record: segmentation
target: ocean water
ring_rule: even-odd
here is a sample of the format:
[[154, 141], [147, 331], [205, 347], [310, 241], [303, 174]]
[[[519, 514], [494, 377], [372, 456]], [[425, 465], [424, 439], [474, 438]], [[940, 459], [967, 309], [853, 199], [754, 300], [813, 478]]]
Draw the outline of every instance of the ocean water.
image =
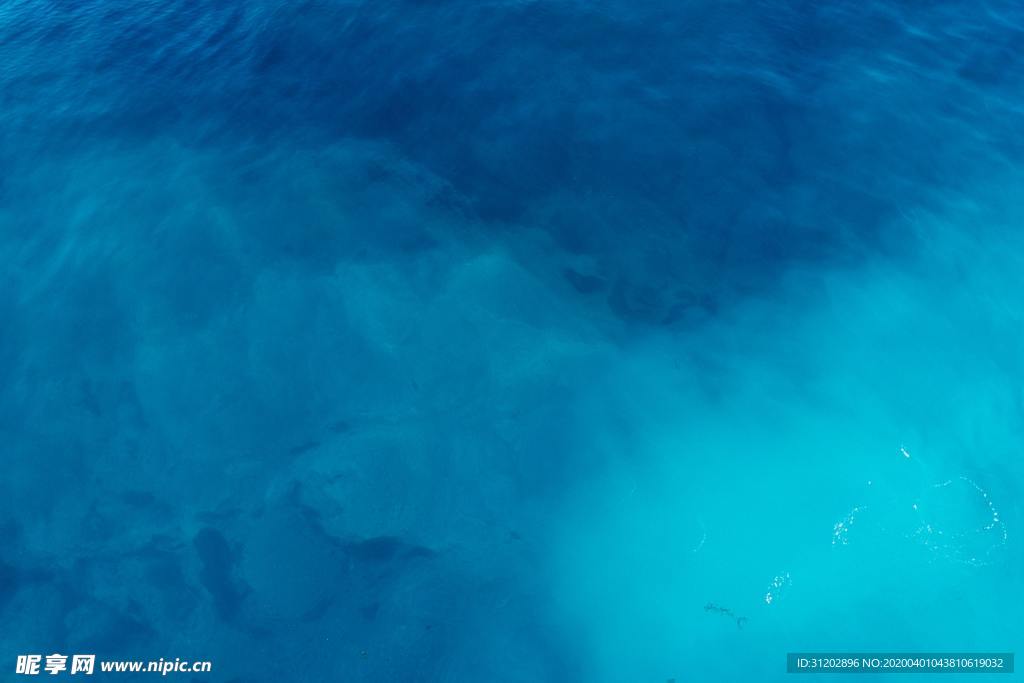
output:
[[[1024, 9], [1019, 2], [494, 0], [252, 0], [0, 0], [0, 667], [13, 679], [18, 654], [93, 653], [103, 660], [210, 660], [213, 672], [169, 676], [184, 681], [690, 682], [784, 680], [787, 651], [1014, 652], [1024, 636], [1024, 459]], [[155, 674], [97, 676], [150, 681]]]

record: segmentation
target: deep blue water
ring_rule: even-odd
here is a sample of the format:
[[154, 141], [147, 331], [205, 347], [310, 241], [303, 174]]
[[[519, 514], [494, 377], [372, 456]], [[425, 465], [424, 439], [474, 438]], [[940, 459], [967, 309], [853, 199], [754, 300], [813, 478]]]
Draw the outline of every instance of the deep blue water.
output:
[[171, 676], [196, 681], [690, 682], [783, 680], [787, 651], [1014, 651], [1024, 636], [1024, 551], [1020, 539], [1024, 474], [1024, 7], [1019, 2], [494, 0], [461, 1], [0, 0], [0, 665], [12, 679], [16, 654], [94, 652], [102, 659], [211, 659], [214, 673]]

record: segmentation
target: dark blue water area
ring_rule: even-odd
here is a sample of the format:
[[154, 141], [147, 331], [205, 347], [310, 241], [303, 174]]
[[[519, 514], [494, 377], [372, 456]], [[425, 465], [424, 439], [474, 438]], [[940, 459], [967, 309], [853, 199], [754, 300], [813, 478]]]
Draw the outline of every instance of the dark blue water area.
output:
[[1018, 2], [627, 2], [619, 0], [218, 1], [0, 0], [0, 666], [13, 670], [17, 654], [94, 653], [101, 659], [210, 659], [213, 673], [171, 675], [185, 681], [623, 681], [784, 681], [787, 651], [1012, 652], [1024, 637], [1022, 520], [1024, 409], [1024, 10]]

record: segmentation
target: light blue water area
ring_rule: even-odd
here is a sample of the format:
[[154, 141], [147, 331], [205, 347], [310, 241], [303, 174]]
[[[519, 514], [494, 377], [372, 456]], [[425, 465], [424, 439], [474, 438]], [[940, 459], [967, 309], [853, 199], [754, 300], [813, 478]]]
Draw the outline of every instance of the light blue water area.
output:
[[787, 651], [1015, 651], [1024, 635], [1022, 549], [1024, 323], [1024, 12], [1017, 2], [729, 2], [312, 0], [295, 2], [0, 0], [0, 666], [12, 673], [17, 654], [95, 653], [102, 659], [210, 659], [212, 674], [175, 674], [191, 681], [784, 681]]

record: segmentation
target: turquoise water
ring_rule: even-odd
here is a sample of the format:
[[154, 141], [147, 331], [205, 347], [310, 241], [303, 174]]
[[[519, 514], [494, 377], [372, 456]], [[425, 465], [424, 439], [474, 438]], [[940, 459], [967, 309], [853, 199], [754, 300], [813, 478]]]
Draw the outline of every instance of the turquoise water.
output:
[[210, 659], [214, 672], [172, 676], [195, 681], [784, 681], [787, 651], [1014, 652], [1024, 633], [1021, 436], [1024, 431], [1024, 232], [1024, 11], [1017, 3], [493, 1], [142, 2], [9, 0], [0, 3], [0, 483], [0, 656], [11, 675], [17, 654], [96, 653], [100, 659]]

